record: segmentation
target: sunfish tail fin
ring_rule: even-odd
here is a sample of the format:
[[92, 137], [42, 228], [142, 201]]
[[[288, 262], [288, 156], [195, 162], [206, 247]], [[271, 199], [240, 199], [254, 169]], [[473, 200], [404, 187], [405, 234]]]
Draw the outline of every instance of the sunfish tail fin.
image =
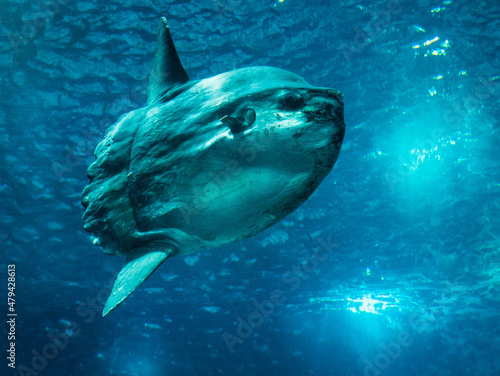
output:
[[113, 287], [112, 291], [105, 305], [102, 315], [103, 317], [107, 314], [121, 303], [140, 285], [168, 258], [169, 254], [163, 251], [156, 251], [143, 254], [128, 256], [126, 262], [118, 275]]

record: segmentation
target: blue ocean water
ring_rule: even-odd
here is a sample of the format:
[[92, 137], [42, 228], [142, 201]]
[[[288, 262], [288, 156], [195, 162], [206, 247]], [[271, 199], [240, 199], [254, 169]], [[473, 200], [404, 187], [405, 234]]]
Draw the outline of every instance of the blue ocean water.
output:
[[[12, 325], [2, 324], [1, 340], [3, 355], [1, 374], [12, 375], [339, 375], [500, 376], [500, 165], [499, 160], [500, 6], [493, 0], [350, 1], [253, 1], [233, 0], [105, 2], [53, 0], [34, 2], [10, 0], [1, 2], [0, 79], [0, 234], [1, 300], [7, 304], [9, 265], [15, 265], [15, 340], [8, 339]], [[101, 309], [123, 259], [104, 255], [82, 228], [80, 194], [88, 181], [85, 172], [106, 129], [125, 112], [144, 106], [158, 19], [166, 15], [181, 59], [191, 78], [203, 78], [245, 66], [269, 65], [292, 71], [314, 85], [333, 87], [344, 93], [347, 130], [339, 160], [333, 170], [309, 200], [285, 220], [253, 238], [199, 254], [169, 259], [119, 308], [102, 319]], [[15, 366], [6, 358], [14, 341]], [[2, 303], [5, 323], [10, 305]]]

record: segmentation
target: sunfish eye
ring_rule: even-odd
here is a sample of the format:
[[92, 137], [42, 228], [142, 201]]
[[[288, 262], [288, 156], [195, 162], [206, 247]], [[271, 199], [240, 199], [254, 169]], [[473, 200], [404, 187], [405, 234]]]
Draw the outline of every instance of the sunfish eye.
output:
[[296, 93], [289, 93], [285, 95], [283, 99], [283, 103], [287, 108], [292, 109], [297, 109], [301, 107], [304, 103], [304, 99], [300, 94]]

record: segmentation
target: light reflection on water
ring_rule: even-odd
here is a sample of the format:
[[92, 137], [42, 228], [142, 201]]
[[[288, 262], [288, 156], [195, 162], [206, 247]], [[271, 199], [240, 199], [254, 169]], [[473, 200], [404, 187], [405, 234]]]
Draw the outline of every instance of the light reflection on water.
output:
[[400, 300], [394, 297], [390, 294], [365, 294], [358, 297], [331, 297], [311, 298], [309, 302], [322, 304], [330, 309], [348, 310], [354, 313], [367, 313], [379, 315], [384, 313], [387, 308], [397, 308], [397, 310], [401, 310], [400, 305]]

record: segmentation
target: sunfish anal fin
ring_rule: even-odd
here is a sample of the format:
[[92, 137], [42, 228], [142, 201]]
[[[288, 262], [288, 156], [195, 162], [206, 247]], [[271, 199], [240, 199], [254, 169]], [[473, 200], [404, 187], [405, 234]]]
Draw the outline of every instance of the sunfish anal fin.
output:
[[103, 317], [107, 314], [121, 303], [141, 284], [168, 258], [169, 254], [161, 251], [156, 251], [152, 252], [128, 257], [126, 263], [123, 267], [118, 275], [113, 287], [112, 291], [105, 305], [102, 315]]
[[160, 23], [156, 43], [151, 74], [149, 80], [147, 105], [149, 105], [160, 100], [163, 95], [173, 88], [190, 80], [181, 63], [175, 48], [169, 29], [166, 18], [162, 17]]

